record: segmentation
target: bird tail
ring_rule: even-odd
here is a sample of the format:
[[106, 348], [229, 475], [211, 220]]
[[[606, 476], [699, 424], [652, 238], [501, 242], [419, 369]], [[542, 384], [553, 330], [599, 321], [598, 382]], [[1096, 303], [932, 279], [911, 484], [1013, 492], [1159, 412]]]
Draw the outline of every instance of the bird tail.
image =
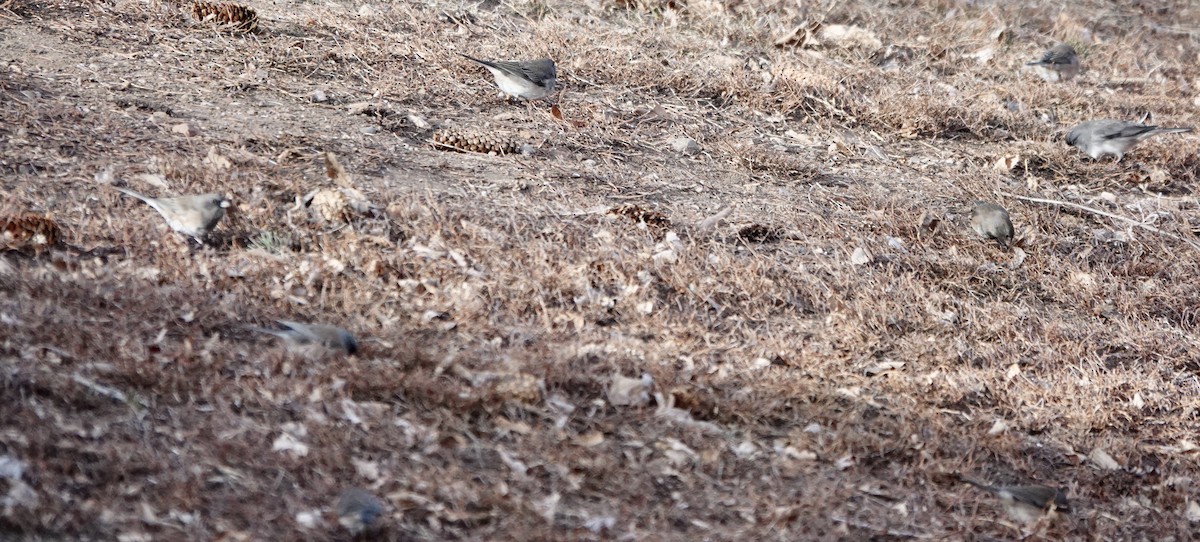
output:
[[1188, 127], [1166, 128], [1159, 127], [1154, 129], [1154, 133], [1184, 133], [1191, 132], [1195, 129]]
[[276, 336], [281, 336], [284, 331], [273, 329], [265, 328], [257, 326], [251, 325], [247, 325], [242, 328], [249, 331], [268, 334]]
[[150, 198], [146, 196], [131, 190], [119, 187], [112, 187], [118, 191], [128, 195], [136, 198], [144, 202], [149, 202]]
[[994, 492], [995, 488], [991, 486], [964, 476], [960, 474], [955, 475], [959, 481], [976, 487], [990, 492]]
[[278, 336], [287, 336], [296, 339], [301, 339], [321, 343], [323, 342], [323, 338], [314, 330], [313, 326], [299, 322], [277, 319], [276, 322], [286, 329], [276, 331]]
[[484, 66], [491, 67], [495, 67], [495, 65], [491, 62], [483, 60], [461, 53], [456, 53], [461, 56]]
[[281, 320], [277, 319], [275, 322], [291, 331], [303, 331], [307, 330], [308, 326], [302, 323], [298, 322], [285, 320]]

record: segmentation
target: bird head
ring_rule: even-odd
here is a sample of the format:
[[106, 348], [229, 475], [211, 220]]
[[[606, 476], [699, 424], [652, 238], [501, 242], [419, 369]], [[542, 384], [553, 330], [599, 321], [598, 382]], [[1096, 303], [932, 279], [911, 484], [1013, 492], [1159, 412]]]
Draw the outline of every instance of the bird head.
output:
[[208, 208], [228, 208], [232, 203], [222, 195], [213, 193], [215, 194], [208, 194], [204, 196], [204, 205]]
[[353, 355], [357, 353], [358, 349], [357, 341], [355, 339], [349, 332], [339, 332], [339, 339], [347, 354]]

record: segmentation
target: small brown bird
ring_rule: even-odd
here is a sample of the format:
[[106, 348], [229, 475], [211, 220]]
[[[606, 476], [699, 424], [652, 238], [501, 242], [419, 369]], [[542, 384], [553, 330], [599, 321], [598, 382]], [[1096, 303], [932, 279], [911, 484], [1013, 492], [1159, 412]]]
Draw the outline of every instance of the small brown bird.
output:
[[152, 198], [124, 188], [114, 187], [119, 191], [143, 201], [159, 212], [173, 230], [192, 237], [203, 244], [205, 238], [225, 214], [225, 209], [230, 206], [229, 200], [216, 193], [168, 198]]
[[1026, 66], [1031, 66], [1044, 81], [1051, 82], [1067, 81], [1076, 76], [1081, 70], [1080, 60], [1074, 48], [1066, 43], [1060, 43], [1047, 50], [1039, 61], [1026, 63]]
[[277, 336], [285, 342], [290, 350], [305, 353], [315, 353], [313, 349], [340, 352], [353, 355], [358, 351], [358, 346], [354, 336], [344, 329], [336, 326], [324, 324], [306, 324], [298, 322], [282, 320], [275, 321], [286, 329], [271, 329], [248, 325], [248, 329]]
[[995, 239], [1003, 248], [1008, 248], [1014, 235], [1014, 230], [1008, 212], [1002, 207], [993, 203], [981, 201], [976, 201], [973, 206], [971, 222], [972, 229], [985, 239]]
[[1035, 523], [1043, 518], [1052, 517], [1058, 513], [1070, 513], [1070, 507], [1064, 490], [1042, 485], [1000, 486], [991, 486], [959, 475], [959, 480], [963, 482], [992, 493], [1000, 499], [1002, 505], [1010, 516], [1026, 525]]
[[339, 524], [348, 530], [352, 536], [371, 528], [383, 513], [384, 505], [379, 498], [367, 491], [356, 487], [352, 487], [344, 491], [339, 497], [336, 503], [336, 509]]

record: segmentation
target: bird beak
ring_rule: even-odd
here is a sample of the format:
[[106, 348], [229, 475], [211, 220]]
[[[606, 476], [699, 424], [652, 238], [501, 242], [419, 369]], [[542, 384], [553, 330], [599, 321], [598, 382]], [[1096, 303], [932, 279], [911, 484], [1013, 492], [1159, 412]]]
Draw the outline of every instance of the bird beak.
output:
[[220, 206], [222, 208], [226, 208], [230, 207], [231, 203], [228, 199], [222, 199]]

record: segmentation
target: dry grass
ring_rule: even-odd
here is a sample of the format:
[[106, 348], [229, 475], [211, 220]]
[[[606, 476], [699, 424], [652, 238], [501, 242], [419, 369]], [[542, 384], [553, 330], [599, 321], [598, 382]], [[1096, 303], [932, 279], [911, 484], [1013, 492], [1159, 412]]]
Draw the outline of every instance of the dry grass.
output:
[[[1001, 483], [1043, 482], [1068, 488], [1076, 513], [1036, 537], [1088, 540], [1188, 539], [1194, 524], [1200, 389], [1200, 253], [1177, 241], [1086, 212], [996, 196], [1008, 193], [1087, 204], [1194, 240], [1200, 214], [1193, 197], [1198, 163], [1194, 136], [1165, 136], [1140, 146], [1119, 165], [1092, 162], [1062, 143], [1062, 132], [1083, 118], [1153, 116], [1158, 124], [1194, 126], [1200, 10], [1184, 0], [1123, 9], [1106, 2], [1008, 6], [961, 2], [713, 2], [437, 2], [360, 5], [255, 2], [260, 32], [242, 35], [193, 25], [186, 4], [0, 2], [0, 217], [47, 216], [59, 226], [64, 246], [10, 246], [0, 258], [0, 460], [24, 464], [18, 477], [0, 468], [0, 539], [344, 539], [331, 507], [343, 487], [366, 486], [390, 505], [377, 539], [1011, 539], [1023, 535], [986, 496], [943, 475], [958, 472]], [[496, 99], [488, 75], [454, 53], [503, 58], [549, 56], [558, 60], [563, 119]], [[224, 191], [236, 204], [208, 247], [191, 246], [168, 230], [151, 209], [103, 185], [116, 181], [151, 194]], [[244, 329], [277, 318], [333, 322], [356, 332], [364, 348], [351, 359], [306, 359]], [[1023, 258], [971, 236], [963, 221], [972, 199], [1004, 203], [1014, 216]], [[538, 149], [531, 157], [447, 152], [428, 143], [439, 128], [511, 134]], [[1058, 39], [1078, 44], [1088, 71], [1075, 82], [1050, 86], [1017, 69]], [[776, 41], [838, 23], [873, 31], [880, 46]], [[616, 407], [609, 391], [614, 375], [653, 378], [649, 404]], [[301, 199], [319, 188], [337, 202], [365, 198], [372, 206], [322, 217]], [[354, 178], [335, 187], [321, 162], [328, 150]], [[678, 136], [695, 139], [702, 152], [683, 156], [669, 145]], [[734, 211], [714, 228], [697, 225], [727, 205]], [[305, 451], [273, 449], [284, 434]], [[1092, 451], [1110, 454], [1119, 468], [1104, 468]]]

